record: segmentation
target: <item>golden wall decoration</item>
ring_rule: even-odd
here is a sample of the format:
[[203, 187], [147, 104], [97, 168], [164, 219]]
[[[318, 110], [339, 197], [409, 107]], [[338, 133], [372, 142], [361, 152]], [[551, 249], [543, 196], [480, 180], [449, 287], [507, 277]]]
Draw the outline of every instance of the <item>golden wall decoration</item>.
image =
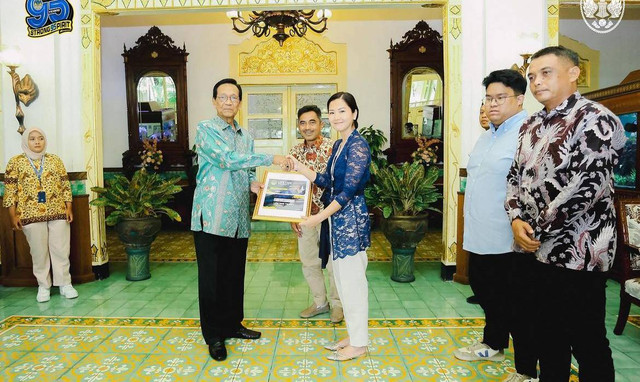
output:
[[239, 70], [241, 76], [249, 75], [300, 74], [317, 74], [334, 75], [338, 72], [336, 52], [326, 52], [317, 44], [305, 38], [296, 37], [287, 39], [281, 48], [275, 39], [269, 39], [257, 45], [253, 51], [248, 53], [239, 53]]

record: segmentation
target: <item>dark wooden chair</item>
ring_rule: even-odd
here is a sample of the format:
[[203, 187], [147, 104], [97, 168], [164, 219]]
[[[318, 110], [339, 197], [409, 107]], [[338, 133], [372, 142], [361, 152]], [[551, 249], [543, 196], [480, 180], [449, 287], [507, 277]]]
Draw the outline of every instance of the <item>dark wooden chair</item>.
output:
[[620, 238], [618, 241], [620, 247], [617, 252], [618, 259], [617, 260], [620, 272], [620, 304], [617, 322], [613, 332], [617, 335], [622, 334], [627, 321], [632, 303], [636, 305], [640, 306], [640, 199], [623, 199], [616, 202], [617, 207], [618, 231]]

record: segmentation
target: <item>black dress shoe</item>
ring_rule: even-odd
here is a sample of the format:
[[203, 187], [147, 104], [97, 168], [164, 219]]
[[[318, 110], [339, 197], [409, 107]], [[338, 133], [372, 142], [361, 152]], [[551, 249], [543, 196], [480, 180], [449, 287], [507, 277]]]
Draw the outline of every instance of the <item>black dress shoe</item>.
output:
[[479, 299], [474, 294], [466, 299], [467, 303], [472, 304], [479, 304]]
[[209, 347], [209, 353], [212, 358], [217, 361], [222, 361], [226, 359], [227, 357], [227, 351], [225, 346], [224, 339], [218, 339], [208, 345]]
[[241, 327], [241, 328], [227, 336], [229, 338], [254, 339], [259, 339], [261, 336], [261, 332], [256, 331], [243, 327]]

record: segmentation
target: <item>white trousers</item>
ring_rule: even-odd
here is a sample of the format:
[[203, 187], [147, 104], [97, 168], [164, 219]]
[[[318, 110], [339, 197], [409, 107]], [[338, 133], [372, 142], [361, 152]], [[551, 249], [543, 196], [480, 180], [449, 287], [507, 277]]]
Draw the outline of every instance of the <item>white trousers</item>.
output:
[[70, 285], [71, 283], [69, 255], [70, 257], [70, 224], [65, 220], [54, 220], [46, 222], [40, 222], [28, 224], [23, 226], [23, 231], [29, 244], [33, 267], [33, 272], [40, 287], [50, 288], [52, 284], [50, 269], [52, 269], [53, 277], [53, 285], [57, 286]]
[[342, 306], [337, 290], [333, 273], [333, 268], [331, 260], [327, 264], [327, 269], [329, 277], [329, 291], [328, 296], [324, 276], [322, 269], [322, 261], [319, 257], [319, 241], [321, 225], [311, 228], [302, 227], [302, 236], [298, 238], [298, 247], [300, 258], [302, 265], [302, 272], [308, 284], [316, 306], [324, 306], [329, 300], [331, 308], [340, 307]]
[[366, 251], [360, 251], [355, 255], [335, 260], [331, 260], [333, 264], [333, 272], [340, 299], [343, 304], [343, 308], [344, 318], [349, 336], [351, 346], [362, 347], [368, 345], [368, 282], [366, 276], [366, 270], [368, 261]]

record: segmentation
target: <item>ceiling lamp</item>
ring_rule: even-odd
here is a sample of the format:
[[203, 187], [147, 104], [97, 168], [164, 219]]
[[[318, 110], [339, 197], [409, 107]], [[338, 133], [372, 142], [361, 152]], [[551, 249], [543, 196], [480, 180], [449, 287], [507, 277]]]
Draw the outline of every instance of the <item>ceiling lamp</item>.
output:
[[[272, 27], [276, 31], [273, 37], [278, 41], [281, 47], [288, 37], [296, 35], [303, 38], [308, 28], [317, 33], [321, 33], [327, 29], [326, 25], [327, 21], [331, 16], [331, 10], [319, 10], [316, 15], [315, 10], [304, 11], [302, 10], [283, 10], [279, 11], [251, 11], [246, 20], [239, 11], [228, 11], [227, 16], [233, 21], [233, 28], [236, 32], [243, 33], [251, 29], [252, 33], [257, 37], [270, 36]], [[289, 28], [288, 33], [285, 28]]]

